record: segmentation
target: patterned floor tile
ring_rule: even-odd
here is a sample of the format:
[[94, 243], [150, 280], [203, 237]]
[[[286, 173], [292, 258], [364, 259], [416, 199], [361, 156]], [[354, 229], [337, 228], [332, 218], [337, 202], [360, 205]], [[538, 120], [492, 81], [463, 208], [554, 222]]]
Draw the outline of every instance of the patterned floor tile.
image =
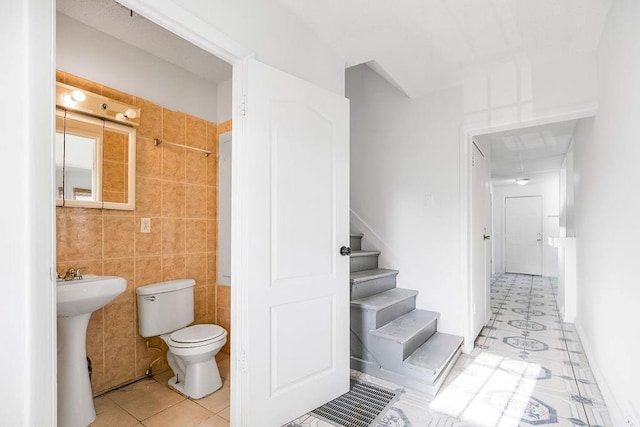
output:
[[566, 393], [548, 393], [540, 392], [535, 390], [530, 397], [531, 402], [535, 402], [532, 410], [528, 411], [530, 415], [521, 421], [521, 426], [543, 425], [548, 426], [588, 426], [587, 416], [582, 404], [579, 400], [573, 398], [577, 395]]

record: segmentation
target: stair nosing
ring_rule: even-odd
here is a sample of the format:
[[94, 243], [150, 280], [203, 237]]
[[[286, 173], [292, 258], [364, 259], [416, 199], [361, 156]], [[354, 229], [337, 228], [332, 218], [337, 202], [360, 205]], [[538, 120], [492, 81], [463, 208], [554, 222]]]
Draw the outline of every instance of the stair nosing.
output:
[[[406, 289], [400, 288], [395, 288], [376, 294], [362, 298], [350, 301], [351, 306], [354, 306], [369, 310], [379, 311], [389, 307], [408, 298], [415, 297], [419, 292], [415, 290]], [[400, 294], [395, 298], [387, 303], [383, 305], [378, 306], [364, 302], [363, 301], [367, 300], [371, 300], [376, 298], [383, 294], [394, 294], [396, 293]]]
[[[420, 346], [410, 355], [403, 361], [403, 366], [410, 369], [416, 369], [425, 370], [433, 372], [433, 380], [435, 381], [440, 374], [450, 361], [462, 344], [463, 340], [462, 337], [437, 331], [436, 331], [433, 336]], [[440, 367], [436, 368], [425, 366], [421, 366], [412, 362], [411, 360], [415, 354], [422, 350], [423, 346], [427, 344], [435, 337], [443, 337], [446, 336], [455, 337], [457, 342], [451, 354], [449, 354]]]
[[379, 251], [375, 251], [359, 250], [355, 250], [357, 251], [352, 251], [350, 255], [352, 257], [362, 257], [369, 256], [373, 255], [378, 256], [382, 253]]
[[[387, 339], [401, 344], [410, 340], [421, 333], [425, 327], [438, 320], [440, 316], [440, 313], [426, 310], [416, 309], [402, 315], [383, 326], [377, 329], [370, 331], [371, 334], [381, 338]], [[380, 330], [387, 328], [395, 322], [397, 323], [401, 318], [415, 316], [417, 313], [427, 313], [430, 317], [429, 322], [425, 324], [422, 324], [417, 327], [406, 336], [400, 336], [388, 334]]]
[[[397, 275], [400, 271], [396, 270], [380, 268], [365, 270], [351, 272], [350, 276], [356, 275], [361, 276], [356, 278], [350, 277], [350, 282], [353, 284], [364, 282], [371, 280]], [[359, 273], [366, 273], [368, 272], [379, 272], [377, 273], [372, 273], [368, 275], [357, 274]]]
[[362, 233], [350, 233], [350, 237], [362, 237], [365, 235]]

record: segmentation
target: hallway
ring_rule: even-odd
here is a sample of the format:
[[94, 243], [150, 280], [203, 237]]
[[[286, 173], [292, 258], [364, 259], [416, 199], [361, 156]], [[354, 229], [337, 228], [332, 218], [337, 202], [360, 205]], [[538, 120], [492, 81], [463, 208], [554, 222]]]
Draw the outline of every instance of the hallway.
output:
[[[492, 278], [491, 296], [492, 318], [477, 339], [474, 353], [460, 357], [436, 398], [409, 390], [403, 391], [400, 397], [386, 412], [375, 427], [498, 426], [504, 427], [529, 426], [612, 426], [607, 410], [573, 325], [560, 322], [556, 304], [557, 289], [554, 278], [513, 274], [503, 274]], [[308, 415], [293, 422], [289, 426], [313, 427], [331, 425]], [[351, 371], [361, 379], [393, 389], [400, 388], [390, 383]]]

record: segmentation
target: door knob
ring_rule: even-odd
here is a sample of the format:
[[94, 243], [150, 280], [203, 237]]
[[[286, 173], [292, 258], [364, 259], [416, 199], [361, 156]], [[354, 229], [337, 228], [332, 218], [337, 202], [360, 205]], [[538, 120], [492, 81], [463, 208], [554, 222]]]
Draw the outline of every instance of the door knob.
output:
[[488, 235], [484, 234], [483, 236], [484, 240], [490, 240], [490, 235]]
[[349, 247], [343, 246], [340, 249], [340, 255], [345, 256], [350, 256], [351, 253], [351, 249]]

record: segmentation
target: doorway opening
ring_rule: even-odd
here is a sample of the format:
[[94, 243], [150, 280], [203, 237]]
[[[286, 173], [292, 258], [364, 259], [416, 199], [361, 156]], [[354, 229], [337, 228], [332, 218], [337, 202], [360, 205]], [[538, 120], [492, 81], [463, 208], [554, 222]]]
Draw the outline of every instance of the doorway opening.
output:
[[[563, 295], [564, 258], [552, 243], [556, 237], [567, 237], [573, 234], [573, 136], [579, 127], [592, 120], [593, 111], [586, 111], [581, 115], [570, 114], [566, 119], [559, 117], [530, 125], [524, 124], [516, 125], [508, 130], [472, 132], [473, 143], [487, 152], [490, 159], [489, 186], [485, 190], [477, 181], [487, 178], [479, 178], [474, 169], [470, 176], [469, 214], [470, 218], [470, 245], [473, 249], [475, 239], [481, 239], [480, 228], [473, 225], [482, 223], [487, 214], [482, 205], [476, 202], [477, 191], [485, 191], [485, 197], [490, 198], [490, 244], [486, 251], [491, 260], [487, 269], [483, 262], [485, 253], [471, 250], [469, 263], [471, 296], [469, 310], [471, 319], [477, 316], [477, 304], [480, 300], [473, 295], [489, 291], [491, 275], [512, 272], [553, 277], [558, 277], [559, 295]], [[471, 321], [470, 335], [478, 330], [479, 325]], [[558, 301], [562, 307], [564, 301]]]
[[[231, 326], [230, 276], [224, 284], [217, 280], [219, 250], [218, 235], [230, 236], [230, 217], [219, 220], [218, 205], [230, 209], [228, 200], [219, 204], [218, 139], [231, 143], [232, 119], [232, 53], [220, 58], [112, 0], [83, 1], [57, 0], [56, 44], [57, 48], [57, 81], [137, 107], [141, 124], [136, 128], [135, 175], [135, 209], [130, 211], [57, 208], [57, 269], [59, 273], [70, 267], [82, 267], [82, 274], [113, 275], [125, 277], [129, 289], [112, 304], [93, 313], [87, 332], [87, 352], [92, 361], [92, 392], [97, 395], [149, 375], [164, 377], [173, 373], [161, 355], [167, 351], [167, 344], [158, 337], [144, 339], [138, 333], [136, 287], [185, 278], [194, 280], [194, 324], [220, 324], [228, 333], [226, 344], [216, 356], [223, 381], [230, 378]], [[231, 168], [228, 163], [224, 181], [230, 183]], [[71, 237], [81, 232], [84, 245]]]

